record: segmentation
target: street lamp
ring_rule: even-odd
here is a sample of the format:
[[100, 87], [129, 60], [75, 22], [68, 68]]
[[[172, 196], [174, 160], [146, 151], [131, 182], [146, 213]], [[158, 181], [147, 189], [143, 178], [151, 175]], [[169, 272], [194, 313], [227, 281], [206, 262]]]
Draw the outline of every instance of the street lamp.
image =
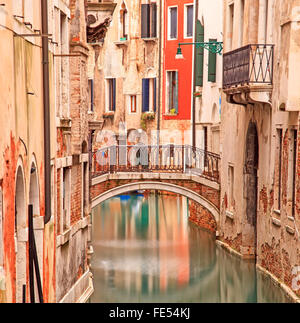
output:
[[183, 59], [184, 57], [182, 53], [182, 51], [181, 46], [186, 45], [192, 45], [196, 46], [197, 50], [199, 48], [203, 48], [215, 54], [217, 54], [222, 55], [223, 49], [223, 42], [211, 41], [209, 42], [203, 42], [185, 43], [180, 43], [178, 44], [177, 53], [175, 57], [175, 59]]

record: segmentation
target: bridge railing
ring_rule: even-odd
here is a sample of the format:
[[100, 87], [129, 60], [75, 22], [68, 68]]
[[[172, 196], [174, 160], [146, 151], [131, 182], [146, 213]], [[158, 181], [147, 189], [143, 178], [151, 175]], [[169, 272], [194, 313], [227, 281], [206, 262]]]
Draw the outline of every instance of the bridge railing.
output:
[[92, 176], [94, 177], [108, 173], [129, 172], [135, 173], [147, 172], [166, 173], [170, 172], [183, 173], [191, 173], [219, 183], [219, 178], [220, 156], [216, 154], [194, 147], [187, 145], [147, 145], [121, 146], [111, 146], [99, 149], [93, 152], [92, 161]]

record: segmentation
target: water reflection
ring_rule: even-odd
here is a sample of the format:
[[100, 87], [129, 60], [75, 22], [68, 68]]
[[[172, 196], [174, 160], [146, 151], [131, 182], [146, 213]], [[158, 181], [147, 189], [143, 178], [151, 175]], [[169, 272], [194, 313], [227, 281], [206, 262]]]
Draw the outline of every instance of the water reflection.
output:
[[243, 261], [216, 246], [215, 239], [211, 234], [201, 230], [188, 222], [188, 205], [187, 198], [162, 195], [151, 194], [147, 196], [142, 195], [120, 196], [99, 205], [93, 212], [93, 244], [95, 252], [92, 261], [95, 292], [90, 302], [116, 303], [153, 302], [157, 303], [188, 302], [284, 302], [288, 301], [284, 293], [267, 278], [256, 272], [255, 265], [251, 262]]

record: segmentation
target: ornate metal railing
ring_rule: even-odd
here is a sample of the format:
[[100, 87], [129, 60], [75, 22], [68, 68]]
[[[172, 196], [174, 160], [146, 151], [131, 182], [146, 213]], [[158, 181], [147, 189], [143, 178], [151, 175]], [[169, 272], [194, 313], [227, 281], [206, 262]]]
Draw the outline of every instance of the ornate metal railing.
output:
[[264, 84], [273, 85], [273, 71], [274, 49], [274, 45], [258, 44], [251, 44], [224, 54], [223, 57], [223, 87], [224, 89], [239, 85]]
[[129, 172], [155, 172], [192, 173], [219, 183], [219, 178], [220, 156], [216, 154], [187, 145], [165, 145], [155, 146], [137, 145], [135, 146], [112, 146], [99, 149], [93, 153], [92, 160], [92, 176], [94, 177], [108, 173]]

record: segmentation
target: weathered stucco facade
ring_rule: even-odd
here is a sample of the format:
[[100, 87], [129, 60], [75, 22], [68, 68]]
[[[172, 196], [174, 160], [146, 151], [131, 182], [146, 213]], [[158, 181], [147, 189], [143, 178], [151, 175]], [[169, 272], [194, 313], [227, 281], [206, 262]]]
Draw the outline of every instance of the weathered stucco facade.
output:
[[[298, 87], [299, 79], [297, 56], [300, 44], [297, 32], [299, 1], [282, 1], [272, 0], [246, 1], [224, 1], [224, 92], [222, 102], [221, 137], [222, 156], [221, 185], [221, 239], [246, 257], [256, 257], [257, 263], [294, 291], [293, 280], [298, 273], [294, 271], [300, 264], [299, 224], [299, 176], [298, 153], [299, 139], [298, 135], [299, 121]], [[250, 73], [238, 64], [245, 62]], [[248, 44], [256, 44], [249, 47]]]
[[126, 129], [129, 137], [132, 130], [140, 130], [150, 133], [151, 129], [156, 129], [156, 113], [158, 97], [159, 57], [159, 22], [158, 24], [160, 9], [159, 2], [120, 1], [100, 3], [93, 1], [88, 4], [88, 17], [90, 38], [89, 43], [90, 50], [88, 76], [91, 87], [92, 95], [90, 110], [90, 123], [93, 127], [97, 121], [98, 128], [93, 129], [96, 146], [103, 146], [105, 133], [112, 130], [116, 136], [116, 141], [121, 140], [126, 142], [126, 138], [120, 137]]
[[[21, 37], [16, 34], [33, 33], [33, 28], [41, 30], [40, 7], [22, 9], [16, 2], [4, 1], [5, 5], [0, 7], [1, 63], [1, 71], [0, 84], [1, 90], [0, 99], [2, 110], [0, 119], [1, 131], [0, 149], [2, 153], [0, 159], [0, 271], [0, 302], [21, 302], [23, 297], [23, 285], [28, 285], [29, 278], [28, 273], [28, 225], [27, 206], [32, 203], [34, 215], [34, 225], [40, 272], [45, 266], [44, 261], [44, 249], [47, 245], [47, 241], [44, 241], [43, 227], [44, 205], [43, 197], [44, 193], [43, 110], [42, 71], [42, 65], [35, 62], [42, 62], [41, 49], [41, 37]], [[43, 275], [43, 286], [48, 285], [49, 275]], [[14, 17], [13, 15], [24, 16], [24, 18]], [[23, 20], [32, 24], [24, 25]]]

